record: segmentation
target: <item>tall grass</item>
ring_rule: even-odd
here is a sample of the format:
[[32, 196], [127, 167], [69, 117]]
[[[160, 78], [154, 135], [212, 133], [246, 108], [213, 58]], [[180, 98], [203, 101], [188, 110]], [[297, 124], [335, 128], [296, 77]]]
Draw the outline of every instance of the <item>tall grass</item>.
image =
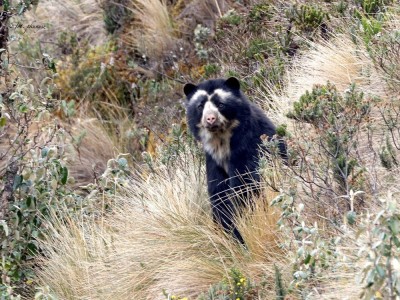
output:
[[151, 58], [156, 59], [162, 58], [172, 50], [174, 49], [176, 45], [175, 30], [174, 25], [169, 13], [166, 1], [164, 0], [132, 0], [128, 8], [132, 11], [135, 17], [135, 20], [132, 25], [130, 32], [123, 37], [126, 43], [143, 54]]
[[[193, 298], [208, 290], [209, 286], [224, 279], [233, 267], [243, 270], [244, 274], [259, 281], [266, 278], [271, 286], [271, 296], [275, 293], [273, 288], [274, 264], [278, 265], [283, 271], [287, 280], [288, 271], [284, 264], [284, 254], [278, 245], [281, 238], [275, 226], [278, 215], [268, 207], [268, 199], [261, 199], [254, 211], [239, 218], [238, 223], [248, 244], [249, 251], [245, 249], [215, 225], [210, 215], [209, 201], [205, 190], [203, 168], [192, 162], [186, 162], [177, 166], [189, 165], [189, 169], [175, 168], [173, 172], [159, 165], [155, 172], [132, 181], [129, 187], [117, 198], [111, 214], [97, 221], [84, 218], [76, 220], [69, 219], [67, 223], [51, 220], [53, 234], [50, 233], [43, 245], [46, 252], [39, 275], [44, 285], [48, 285], [56, 297], [64, 299], [92, 298], [105, 299], [163, 299], [163, 292]], [[79, 282], [71, 282], [75, 275]]]
[[27, 19], [35, 25], [45, 25], [46, 29], [41, 29], [35, 34], [39, 36], [41, 41], [56, 43], [60, 33], [70, 30], [77, 34], [78, 39], [83, 39], [88, 40], [91, 44], [96, 46], [105, 42], [106, 38], [106, 32], [103, 19], [103, 12], [98, 1], [92, 0], [77, 1], [71, 0], [64, 1], [58, 0], [45, 0], [43, 1], [39, 1], [37, 8], [33, 11], [26, 15]]
[[297, 100], [304, 94], [306, 90], [310, 91], [315, 84], [325, 84], [329, 81], [337, 86], [339, 90], [344, 90], [348, 88], [351, 83], [355, 83], [365, 91], [371, 94], [380, 95], [384, 95], [384, 88], [385, 84], [381, 76], [376, 71], [365, 47], [360, 42], [357, 46], [349, 35], [341, 35], [339, 34], [330, 39], [311, 43], [311, 49], [301, 54], [298, 59], [294, 62], [291, 72], [288, 72], [288, 82], [286, 90], [290, 103]]

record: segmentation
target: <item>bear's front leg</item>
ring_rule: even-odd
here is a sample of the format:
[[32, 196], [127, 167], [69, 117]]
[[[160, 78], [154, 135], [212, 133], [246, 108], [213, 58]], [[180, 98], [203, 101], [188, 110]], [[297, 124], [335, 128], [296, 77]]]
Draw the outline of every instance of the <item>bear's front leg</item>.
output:
[[234, 219], [236, 210], [230, 198], [229, 197], [231, 193], [230, 191], [228, 175], [222, 167], [218, 166], [214, 160], [206, 153], [206, 167], [207, 175], [208, 191], [212, 208], [213, 220], [222, 226], [226, 232], [231, 233], [241, 244], [245, 244], [244, 240], [234, 224]]
[[236, 207], [247, 206], [251, 204], [251, 198], [255, 195], [253, 194], [258, 194], [259, 190], [260, 176], [258, 170], [258, 165], [257, 152], [248, 153], [246, 152], [238, 152], [240, 151], [232, 153], [229, 165], [228, 175], [229, 179], [229, 186], [232, 195], [231, 198]]

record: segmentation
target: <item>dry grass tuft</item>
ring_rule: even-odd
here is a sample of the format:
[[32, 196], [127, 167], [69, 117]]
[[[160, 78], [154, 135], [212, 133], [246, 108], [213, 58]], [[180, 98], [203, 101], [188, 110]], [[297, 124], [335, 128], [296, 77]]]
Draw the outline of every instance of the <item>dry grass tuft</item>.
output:
[[[49, 240], [43, 244], [46, 254], [39, 275], [43, 284], [48, 286], [58, 298], [66, 299], [91, 298], [96, 294], [101, 299], [163, 299], [162, 292], [193, 298], [224, 278], [233, 266], [238, 268], [251, 278], [258, 281], [264, 279], [271, 284], [271, 298], [274, 293], [274, 264], [278, 265], [287, 276], [284, 254], [277, 246], [280, 239], [275, 226], [277, 216], [261, 198], [253, 213], [246, 214], [238, 220], [239, 227], [243, 230], [243, 236], [249, 243], [249, 251], [244, 249], [214, 224], [210, 215], [209, 203], [204, 184], [204, 170], [192, 161], [176, 165], [190, 168], [177, 167], [173, 172], [164, 167], [158, 167], [157, 172], [133, 181], [118, 199], [112, 213], [99, 222], [88, 220], [84, 222], [69, 220], [67, 224], [51, 220], [53, 232], [62, 234], [49, 234]], [[75, 273], [80, 280], [74, 284], [71, 280]]]
[[69, 148], [66, 157], [71, 176], [75, 179], [77, 185], [85, 185], [91, 183], [103, 173], [106, 168], [107, 161], [117, 155], [115, 154], [122, 152], [123, 149], [119, 148], [118, 142], [110, 135], [108, 131], [98, 119], [85, 117], [87, 118], [75, 119], [73, 124], [64, 125], [69, 133], [68, 142]]
[[39, 2], [37, 8], [33, 11], [26, 14], [27, 19], [34, 24], [44, 25], [48, 25], [48, 28], [39, 30], [36, 34], [39, 34], [40, 40], [56, 42], [60, 33], [70, 30], [77, 34], [78, 39], [88, 40], [93, 45], [101, 45], [106, 39], [107, 34], [105, 29], [103, 17], [103, 12], [99, 5], [98, 1], [94, 0], [87, 0], [79, 1], [69, 0], [65, 1], [59, 0], [44, 0]]
[[365, 48], [361, 44], [355, 45], [349, 35], [338, 35], [326, 41], [311, 42], [311, 49], [301, 54], [294, 64], [291, 70], [288, 74], [287, 86], [286, 90], [287, 100], [291, 104], [299, 99], [307, 90], [310, 92], [314, 84], [325, 84], [329, 81], [337, 86], [338, 89], [343, 91], [348, 88], [351, 83], [355, 83], [367, 93], [381, 96], [385, 94], [385, 83], [381, 75], [377, 74]]
[[132, 0], [129, 8], [133, 13], [135, 17], [135, 21], [133, 22], [131, 31], [123, 37], [125, 42], [139, 52], [151, 58], [156, 59], [162, 58], [176, 47], [175, 28], [169, 13], [166, 1], [164, 0]]

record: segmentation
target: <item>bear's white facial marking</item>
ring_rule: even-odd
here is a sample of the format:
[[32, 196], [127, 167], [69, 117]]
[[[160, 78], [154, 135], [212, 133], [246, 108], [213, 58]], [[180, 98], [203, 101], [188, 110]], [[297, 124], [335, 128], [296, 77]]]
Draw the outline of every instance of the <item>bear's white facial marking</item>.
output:
[[197, 102], [201, 97], [206, 96], [208, 101], [215, 95], [216, 95], [221, 99], [218, 99], [222, 102], [226, 102], [228, 99], [232, 94], [229, 92], [222, 89], [217, 89], [210, 95], [204, 90], [197, 90], [190, 99], [189, 101], [189, 105], [197, 105]]
[[208, 93], [206, 91], [202, 90], [197, 90], [190, 99], [190, 103], [195, 103], [198, 99], [199, 98], [202, 96], [208, 96]]
[[213, 95], [217, 95], [220, 99], [223, 102], [227, 101], [228, 98], [232, 95], [231, 92], [226, 91], [222, 89], [216, 89], [212, 95], [211, 94], [210, 99]]

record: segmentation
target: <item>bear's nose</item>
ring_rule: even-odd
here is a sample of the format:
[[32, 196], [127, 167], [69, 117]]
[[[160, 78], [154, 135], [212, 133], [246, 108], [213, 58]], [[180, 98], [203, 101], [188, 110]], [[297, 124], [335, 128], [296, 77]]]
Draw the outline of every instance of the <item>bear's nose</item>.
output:
[[215, 115], [208, 115], [206, 118], [208, 124], [212, 125], [216, 120], [216, 119]]

